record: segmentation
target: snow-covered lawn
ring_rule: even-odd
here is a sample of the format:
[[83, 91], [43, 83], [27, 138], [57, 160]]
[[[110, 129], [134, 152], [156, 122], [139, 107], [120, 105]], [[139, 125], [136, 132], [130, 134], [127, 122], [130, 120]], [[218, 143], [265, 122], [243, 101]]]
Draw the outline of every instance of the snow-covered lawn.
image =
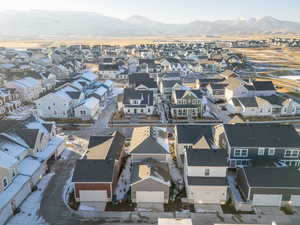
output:
[[129, 157], [126, 162], [125, 166], [122, 172], [118, 181], [117, 187], [115, 191], [116, 199], [118, 201], [124, 199], [124, 198], [126, 194], [129, 190], [130, 189], [131, 171], [131, 160]]
[[173, 197], [175, 197], [184, 187], [184, 180], [180, 170], [176, 165], [173, 160], [170, 160], [169, 163], [169, 167], [171, 178], [174, 184], [175, 184], [175, 188]]
[[50, 173], [43, 177], [38, 184], [38, 189], [30, 195], [28, 197], [22, 204], [20, 213], [19, 213], [14, 216], [8, 221], [6, 225], [47, 225], [47, 223], [42, 218], [37, 215], [38, 210], [39, 210], [42, 197], [43, 193], [47, 186], [51, 178], [54, 174], [55, 173]]

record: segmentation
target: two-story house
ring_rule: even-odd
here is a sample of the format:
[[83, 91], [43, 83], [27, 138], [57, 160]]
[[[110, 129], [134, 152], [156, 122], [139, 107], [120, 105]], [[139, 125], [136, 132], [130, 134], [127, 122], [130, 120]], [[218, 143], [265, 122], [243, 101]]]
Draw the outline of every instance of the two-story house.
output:
[[188, 119], [194, 118], [201, 117], [203, 113], [204, 109], [203, 100], [202, 102], [203, 95], [202, 91], [198, 90], [174, 90], [172, 94], [171, 103], [171, 114], [173, 118], [190, 118]]
[[227, 124], [219, 125], [215, 127], [214, 137], [216, 145], [227, 150], [229, 163], [229, 167], [250, 166], [275, 166], [279, 163], [284, 163], [289, 166], [300, 166], [300, 137], [295, 129], [292, 125], [267, 124], [250, 124], [244, 123], [242, 124]]
[[201, 204], [225, 204], [228, 196], [227, 191], [228, 187], [226, 178], [227, 168], [227, 155], [226, 150], [222, 149], [198, 149], [188, 148], [185, 153], [184, 172], [184, 176], [186, 188], [187, 198], [190, 204], [194, 204], [196, 208], [200, 206], [201, 208]]
[[137, 90], [130, 88], [126, 88], [124, 89], [123, 98], [123, 103], [121, 108], [123, 108], [124, 114], [131, 115], [139, 115], [137, 114], [144, 115], [153, 115], [157, 114], [156, 105], [155, 99], [153, 95], [153, 91], [147, 90]]

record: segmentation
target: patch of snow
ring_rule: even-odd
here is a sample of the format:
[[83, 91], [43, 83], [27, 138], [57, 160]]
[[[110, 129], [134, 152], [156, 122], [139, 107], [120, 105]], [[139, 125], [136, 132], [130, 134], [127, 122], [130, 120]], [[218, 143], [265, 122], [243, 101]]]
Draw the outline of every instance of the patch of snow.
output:
[[34, 171], [36, 171], [41, 167], [41, 163], [37, 160], [31, 157], [28, 157], [21, 161], [21, 162], [18, 167], [19, 174], [20, 173], [24, 175], [31, 176], [36, 172]]
[[124, 168], [119, 178], [115, 192], [116, 200], [119, 201], [125, 198], [126, 195], [130, 188], [131, 178], [131, 160], [132, 159], [128, 158]]
[[21, 211], [21, 212], [12, 217], [7, 223], [6, 225], [37, 225], [47, 225], [43, 218], [42, 218], [37, 215], [38, 211], [40, 208], [40, 204], [42, 199], [42, 195], [54, 173], [50, 173], [43, 177], [37, 185], [38, 189], [34, 192], [24, 201], [20, 207]]
[[82, 203], [81, 202], [79, 209], [81, 211], [95, 211], [95, 208], [87, 206]]

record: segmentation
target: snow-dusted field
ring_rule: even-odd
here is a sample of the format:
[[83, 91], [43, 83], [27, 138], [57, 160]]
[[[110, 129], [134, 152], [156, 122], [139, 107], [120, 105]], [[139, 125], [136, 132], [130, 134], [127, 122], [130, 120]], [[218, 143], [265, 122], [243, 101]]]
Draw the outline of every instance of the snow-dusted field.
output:
[[6, 225], [47, 225], [47, 223], [41, 218], [37, 215], [38, 210], [39, 210], [42, 197], [43, 193], [47, 186], [51, 178], [54, 174], [55, 173], [50, 173], [43, 177], [38, 184], [38, 190], [37, 190], [30, 195], [28, 197], [22, 204], [20, 208], [21, 208], [21, 212], [12, 217], [7, 223]]

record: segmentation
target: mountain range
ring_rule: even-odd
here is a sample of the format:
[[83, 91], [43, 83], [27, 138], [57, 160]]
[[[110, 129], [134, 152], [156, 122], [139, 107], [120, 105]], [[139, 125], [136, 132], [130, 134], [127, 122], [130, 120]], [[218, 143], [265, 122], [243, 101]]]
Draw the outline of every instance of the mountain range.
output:
[[118, 37], [141, 36], [153, 36], [176, 35], [186, 36], [209, 35], [239, 35], [262, 34], [300, 34], [300, 23], [280, 20], [270, 17], [231, 20], [199, 21], [199, 20], [184, 24], [169, 24], [156, 21], [137, 15], [131, 17], [126, 19], [121, 19], [105, 16], [99, 13], [87, 12], [53, 11], [47, 11], [32, 10], [28, 11], [4, 11], [0, 12], [0, 37], [92, 37]]

